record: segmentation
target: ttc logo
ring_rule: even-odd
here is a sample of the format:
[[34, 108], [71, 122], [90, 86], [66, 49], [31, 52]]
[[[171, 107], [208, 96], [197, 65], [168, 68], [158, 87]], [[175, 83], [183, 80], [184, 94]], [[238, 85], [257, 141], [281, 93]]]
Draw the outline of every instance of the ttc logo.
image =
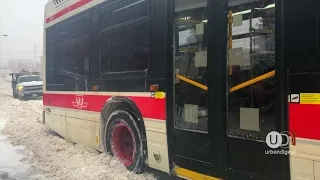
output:
[[273, 131], [269, 133], [266, 138], [266, 142], [269, 147], [273, 149], [277, 149], [276, 148], [288, 146], [290, 141], [290, 137], [292, 138], [291, 140], [291, 144], [294, 145], [296, 144], [296, 139], [295, 135], [289, 132], [285, 131], [281, 132], [281, 133], [274, 131]]
[[84, 98], [83, 95], [77, 95], [76, 97], [76, 101], [72, 102], [73, 106], [79, 109], [80, 110], [84, 108], [87, 108], [88, 104], [87, 102], [84, 102]]

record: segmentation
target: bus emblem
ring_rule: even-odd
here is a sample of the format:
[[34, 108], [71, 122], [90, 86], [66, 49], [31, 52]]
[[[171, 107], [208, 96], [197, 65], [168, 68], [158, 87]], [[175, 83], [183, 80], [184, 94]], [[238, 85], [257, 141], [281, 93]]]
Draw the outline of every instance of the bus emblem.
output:
[[72, 102], [73, 106], [81, 110], [81, 109], [86, 108], [87, 108], [88, 104], [87, 102], [84, 102], [84, 98], [83, 95], [77, 95], [76, 97], [76, 101]]

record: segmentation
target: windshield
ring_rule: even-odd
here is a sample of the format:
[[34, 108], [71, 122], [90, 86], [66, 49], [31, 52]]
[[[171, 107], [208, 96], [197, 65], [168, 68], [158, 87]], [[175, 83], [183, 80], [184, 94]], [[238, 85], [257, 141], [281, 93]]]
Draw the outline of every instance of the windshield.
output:
[[24, 82], [40, 81], [42, 81], [40, 77], [41, 76], [23, 76], [19, 78], [19, 83]]

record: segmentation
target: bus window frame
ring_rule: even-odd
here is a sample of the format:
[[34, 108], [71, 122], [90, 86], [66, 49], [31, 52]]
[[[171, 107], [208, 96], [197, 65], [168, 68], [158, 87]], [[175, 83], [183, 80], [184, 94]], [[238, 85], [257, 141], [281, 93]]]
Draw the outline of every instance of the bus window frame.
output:
[[[101, 28], [101, 13], [110, 12], [107, 14], [112, 14], [112, 12], [127, 6], [131, 5], [140, 1], [142, 2], [142, 0], [130, 0], [132, 1], [120, 2], [112, 2], [105, 5], [100, 5], [98, 16], [99, 31], [98, 40], [98, 52], [99, 56], [98, 60], [99, 68], [99, 73], [100, 77], [104, 79], [112, 77], [127, 76], [146, 76], [150, 74], [154, 69], [154, 65], [153, 67], [154, 62], [153, 55], [155, 51], [153, 47], [152, 28], [152, 8], [153, 4], [152, 0], [144, 0], [148, 2], [148, 12], [147, 16], [142, 17], [118, 24], [112, 25], [111, 24], [112, 19], [109, 20], [109, 26], [105, 28]], [[143, 70], [131, 71], [109, 71], [103, 72], [101, 68], [100, 49], [101, 42], [100, 41], [102, 36], [105, 36], [105, 38], [112, 36], [111, 34], [116, 32], [125, 28], [130, 28], [130, 26], [134, 26], [138, 24], [143, 25], [141, 24], [148, 23], [148, 35], [149, 43], [148, 50], [149, 48], [148, 57], [148, 68]]]

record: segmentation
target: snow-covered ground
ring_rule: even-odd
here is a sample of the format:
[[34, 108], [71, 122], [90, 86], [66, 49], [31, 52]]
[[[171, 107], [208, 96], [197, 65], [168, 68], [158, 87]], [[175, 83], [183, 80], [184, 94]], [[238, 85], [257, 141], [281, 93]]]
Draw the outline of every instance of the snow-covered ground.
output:
[[[28, 158], [25, 153], [25, 148], [22, 146], [13, 146], [9, 140], [5, 137], [0, 135], [0, 179], [6, 180], [19, 179], [23, 179], [27, 176], [31, 177], [28, 173], [28, 169], [31, 165], [27, 162]], [[5, 123], [5, 119], [4, 118], [0, 118], [0, 129], [1, 131], [4, 127]], [[36, 177], [34, 173], [33, 177]]]
[[52, 180], [106, 180], [149, 180], [156, 179], [155, 176], [149, 173], [137, 175], [127, 171], [125, 167], [115, 159], [105, 154], [102, 154], [92, 149], [66, 141], [58, 136], [47, 128], [41, 123], [42, 119], [42, 113], [41, 100], [22, 101], [12, 98], [11, 92], [10, 77], [0, 77], [0, 124], [5, 123], [4, 127], [0, 128], [0, 179], [7, 180], [15, 179], [32, 180], [41, 179]]

